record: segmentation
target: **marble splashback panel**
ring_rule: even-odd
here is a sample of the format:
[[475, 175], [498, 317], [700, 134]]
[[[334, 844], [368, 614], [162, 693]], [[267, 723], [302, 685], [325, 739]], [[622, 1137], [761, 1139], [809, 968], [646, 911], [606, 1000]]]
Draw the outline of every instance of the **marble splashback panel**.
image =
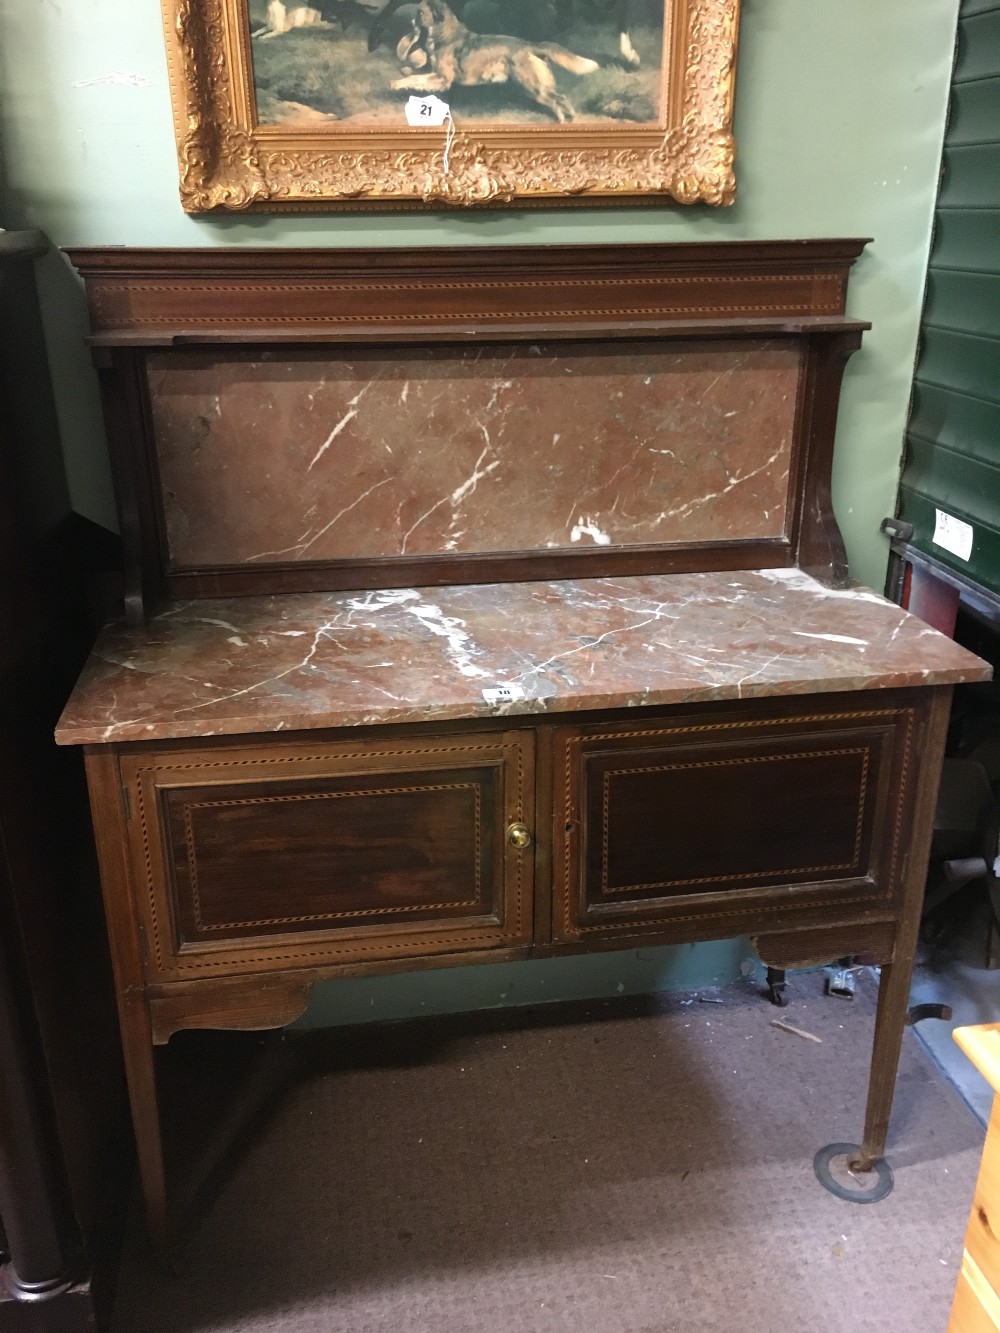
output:
[[792, 339], [675, 340], [286, 350], [188, 350], [149, 354], [148, 373], [171, 568], [470, 553], [781, 537], [785, 530], [801, 352]]

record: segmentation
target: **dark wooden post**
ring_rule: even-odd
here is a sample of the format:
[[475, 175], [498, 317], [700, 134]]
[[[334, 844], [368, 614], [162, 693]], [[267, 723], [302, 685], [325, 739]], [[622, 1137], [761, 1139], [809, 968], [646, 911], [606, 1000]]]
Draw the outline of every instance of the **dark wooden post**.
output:
[[0, 232], [0, 1217], [7, 1244], [0, 1258], [0, 1326], [4, 1333], [91, 1333], [109, 1304], [129, 1153], [120, 1065], [81, 765], [54, 745], [53, 728], [91, 643], [103, 595], [85, 571], [113, 569], [114, 539], [71, 511], [45, 357], [32, 261], [49, 248], [41, 232]]
[[[19, 1011], [8, 940], [0, 950], [0, 1065], [4, 1072], [0, 1084], [0, 1216], [7, 1239], [9, 1260], [2, 1268], [3, 1287], [17, 1300], [39, 1300], [68, 1291], [76, 1276], [82, 1244], [73, 1211], [65, 1170], [54, 1128], [54, 1112], [44, 1079], [39, 1078], [29, 1053], [38, 1049], [36, 1034], [27, 1032], [32, 1025]], [[0, 846], [0, 897], [8, 898], [10, 890], [5, 854]]]

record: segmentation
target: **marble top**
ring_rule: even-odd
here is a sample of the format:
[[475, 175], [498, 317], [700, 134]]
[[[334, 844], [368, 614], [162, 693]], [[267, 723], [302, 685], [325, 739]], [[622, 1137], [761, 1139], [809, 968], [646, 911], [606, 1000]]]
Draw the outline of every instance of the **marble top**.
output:
[[[831, 590], [795, 568], [767, 570], [200, 600], [170, 606], [139, 631], [105, 629], [57, 727], [61, 744], [98, 744], [376, 724], [507, 716], [988, 680], [988, 665], [892, 603], [867, 589]], [[483, 693], [507, 685], [516, 698], [493, 703]]]

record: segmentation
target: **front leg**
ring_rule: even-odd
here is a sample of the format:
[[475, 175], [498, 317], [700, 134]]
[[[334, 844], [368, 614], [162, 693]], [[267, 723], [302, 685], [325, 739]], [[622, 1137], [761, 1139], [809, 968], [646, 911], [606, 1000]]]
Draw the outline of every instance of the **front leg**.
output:
[[401, 90], [419, 92], [440, 92], [447, 91], [452, 84], [442, 74], [435, 72], [430, 73], [410, 75], [393, 80], [389, 86], [394, 90]]
[[854, 1171], [869, 1172], [884, 1153], [903, 1034], [906, 1025], [912, 961], [909, 957], [883, 965], [881, 969], [875, 1031], [863, 1139], [860, 1149], [850, 1165]]
[[922, 745], [918, 746], [913, 767], [916, 789], [909, 817], [912, 833], [905, 864], [901, 914], [890, 960], [882, 964], [863, 1141], [851, 1164], [855, 1170], [868, 1171], [883, 1156], [904, 1029], [907, 1021], [909, 993], [924, 894], [939, 782], [951, 707], [951, 688], [934, 690], [927, 713]]
[[[912, 956], [904, 955], [882, 965], [863, 1139], [860, 1147], [847, 1143], [831, 1143], [817, 1153], [814, 1159], [814, 1171], [821, 1184], [838, 1197], [854, 1203], [878, 1202], [893, 1189], [893, 1175], [884, 1155], [903, 1031], [906, 1024]], [[870, 1176], [866, 1182], [855, 1187], [837, 1179], [831, 1170], [832, 1161], [846, 1156], [848, 1169], [852, 1174]]]

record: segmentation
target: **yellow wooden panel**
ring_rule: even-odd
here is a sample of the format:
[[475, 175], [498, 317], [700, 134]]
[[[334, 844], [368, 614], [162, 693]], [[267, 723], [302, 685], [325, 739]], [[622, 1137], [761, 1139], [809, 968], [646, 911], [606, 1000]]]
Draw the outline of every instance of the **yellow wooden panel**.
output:
[[956, 1029], [952, 1035], [961, 1048], [972, 1061], [996, 1091], [1000, 1091], [1000, 1023], [970, 1026]]
[[1000, 1328], [1000, 1302], [972, 1260], [966, 1254], [958, 1279], [947, 1333], [997, 1333]]
[[965, 1239], [966, 1250], [986, 1279], [995, 1289], [1000, 1290], [1000, 1098], [995, 1098]]

